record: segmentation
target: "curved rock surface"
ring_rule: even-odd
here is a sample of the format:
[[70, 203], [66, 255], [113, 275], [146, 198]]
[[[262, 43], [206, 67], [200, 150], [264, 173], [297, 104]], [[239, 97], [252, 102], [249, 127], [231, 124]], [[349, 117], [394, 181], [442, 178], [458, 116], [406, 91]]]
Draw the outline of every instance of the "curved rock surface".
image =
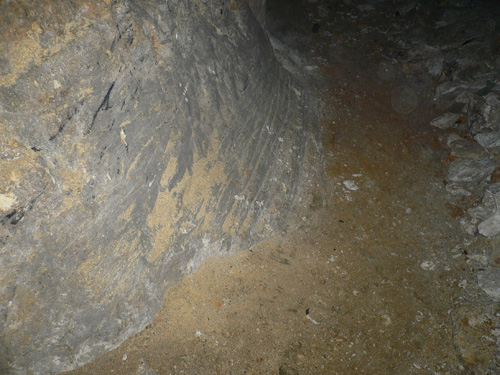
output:
[[162, 302], [165, 289], [196, 268], [208, 257], [227, 254], [254, 242], [280, 227], [292, 204], [308, 152], [317, 152], [311, 112], [315, 103], [304, 90], [296, 85], [276, 61], [268, 39], [246, 3], [237, 1], [49, 1], [3, 2], [0, 6], [0, 254], [0, 373], [49, 374], [78, 367], [115, 346], [150, 323]]

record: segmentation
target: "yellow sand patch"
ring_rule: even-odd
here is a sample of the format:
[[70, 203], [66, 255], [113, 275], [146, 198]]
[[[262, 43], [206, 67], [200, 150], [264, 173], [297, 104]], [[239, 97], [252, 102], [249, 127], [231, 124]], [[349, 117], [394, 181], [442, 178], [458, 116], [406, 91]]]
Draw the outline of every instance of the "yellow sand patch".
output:
[[45, 49], [42, 48], [39, 42], [39, 36], [43, 31], [37, 23], [33, 23], [30, 29], [27, 30], [24, 38], [8, 41], [0, 44], [0, 54], [7, 58], [11, 71], [10, 73], [0, 76], [0, 86], [10, 87], [15, 84], [20, 75], [26, 73], [33, 64], [37, 66], [41, 64], [42, 58], [54, 55], [63, 49], [64, 46], [77, 38], [81, 39], [88, 28], [90, 21], [87, 19], [82, 18], [69, 22], [64, 25], [64, 33], [62, 37], [58, 37], [53, 47]]
[[17, 202], [17, 200], [16, 196], [12, 193], [7, 193], [5, 194], [0, 194], [0, 211], [7, 211], [11, 209]]
[[63, 191], [68, 192], [72, 192], [73, 195], [76, 195], [80, 193], [84, 187], [85, 183], [84, 177], [85, 173], [80, 170], [75, 170], [68, 169], [64, 170], [60, 170], [59, 173], [63, 181]]
[[[224, 172], [224, 164], [218, 158], [218, 139], [215, 134], [211, 139], [211, 148], [207, 156], [201, 159], [196, 155], [192, 170], [192, 176], [185, 176], [172, 191], [165, 190], [159, 193], [156, 203], [151, 213], [148, 217], [148, 225], [154, 230], [155, 238], [153, 251], [149, 254], [148, 261], [153, 262], [166, 250], [177, 232], [191, 231], [195, 224], [191, 222], [185, 222], [179, 225], [177, 220], [185, 213], [192, 213], [203, 202], [196, 219], [204, 218], [205, 223], [211, 222], [206, 218], [214, 216], [207, 211], [212, 198], [210, 194], [212, 187], [219, 183], [224, 184], [227, 178]], [[171, 160], [161, 178], [161, 185], [166, 187], [177, 169], [177, 162]], [[182, 196], [182, 207], [177, 207], [178, 201], [176, 196]], [[203, 224], [196, 230], [203, 231], [205, 225]]]

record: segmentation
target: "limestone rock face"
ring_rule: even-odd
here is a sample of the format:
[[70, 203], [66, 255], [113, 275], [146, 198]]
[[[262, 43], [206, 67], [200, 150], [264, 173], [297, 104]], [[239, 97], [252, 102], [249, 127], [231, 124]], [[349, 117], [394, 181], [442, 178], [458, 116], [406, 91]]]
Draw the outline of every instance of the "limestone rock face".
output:
[[209, 256], [220, 256], [247, 246], [280, 227], [290, 209], [308, 150], [315, 152], [312, 119], [303, 109], [309, 95], [293, 83], [276, 61], [267, 38], [246, 2], [175, 0], [28, 1], [0, 3], [0, 287], [0, 374], [51, 374], [76, 367], [115, 347], [148, 324], [162, 303], [165, 289], [196, 268]]

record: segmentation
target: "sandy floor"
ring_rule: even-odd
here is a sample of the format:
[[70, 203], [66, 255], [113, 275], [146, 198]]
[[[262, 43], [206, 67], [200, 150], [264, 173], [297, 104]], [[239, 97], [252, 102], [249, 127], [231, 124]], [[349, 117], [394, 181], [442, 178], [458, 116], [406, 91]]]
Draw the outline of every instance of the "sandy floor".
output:
[[[395, 70], [388, 79], [381, 78], [382, 57], [365, 58], [346, 44], [332, 52], [324, 47], [325, 38], [309, 31], [303, 35], [304, 47], [300, 52], [318, 66], [313, 79], [325, 104], [322, 120], [324, 160], [312, 161], [325, 172], [323, 178], [303, 180], [304, 192], [286, 231], [250, 249], [225, 259], [212, 259], [166, 293], [164, 306], [152, 324], [110, 353], [70, 374], [383, 374], [465, 374], [452, 343], [453, 333], [449, 312], [459, 292], [459, 273], [463, 271], [463, 258], [452, 256], [451, 250], [464, 242], [455, 217], [461, 209], [447, 204], [443, 179], [448, 161], [442, 135], [427, 124], [433, 115], [432, 104], [423, 93], [431, 91], [432, 81], [409, 82], [418, 96], [417, 104], [401, 102], [401, 91], [409, 77]], [[342, 46], [342, 34], [333, 37]], [[414, 110], [407, 113], [405, 105], [414, 105]]]

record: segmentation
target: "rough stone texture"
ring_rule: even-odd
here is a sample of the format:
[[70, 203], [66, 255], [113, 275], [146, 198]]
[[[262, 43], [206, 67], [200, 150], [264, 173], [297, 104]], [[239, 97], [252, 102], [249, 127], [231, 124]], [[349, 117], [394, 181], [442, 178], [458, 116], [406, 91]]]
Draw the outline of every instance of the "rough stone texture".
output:
[[483, 270], [478, 273], [478, 283], [482, 290], [490, 297], [496, 302], [500, 302], [500, 268], [496, 267], [488, 267], [487, 269]]
[[245, 1], [55, 1], [1, 2], [0, 22], [0, 280], [0, 373], [49, 374], [73, 368], [120, 344], [127, 337], [147, 326], [160, 306], [165, 289], [199, 266], [209, 256], [226, 254], [250, 244], [280, 227], [292, 203], [307, 152], [316, 152], [314, 122], [303, 109], [315, 107], [305, 90], [295, 85], [277, 63], [267, 38]]
[[497, 313], [499, 306], [498, 304], [470, 304], [462, 303], [449, 312], [453, 325], [453, 342], [466, 370], [472, 374], [498, 374], [500, 353], [497, 346], [498, 334], [498, 320]]
[[458, 159], [453, 161], [450, 165], [448, 172], [448, 180], [455, 182], [466, 182], [475, 183], [480, 181], [487, 177], [495, 170], [496, 166], [494, 162], [487, 158], [478, 158], [476, 159]]
[[264, 29], [265, 27], [265, 18], [266, 0], [247, 0], [248, 3], [252, 11], [259, 22]]

